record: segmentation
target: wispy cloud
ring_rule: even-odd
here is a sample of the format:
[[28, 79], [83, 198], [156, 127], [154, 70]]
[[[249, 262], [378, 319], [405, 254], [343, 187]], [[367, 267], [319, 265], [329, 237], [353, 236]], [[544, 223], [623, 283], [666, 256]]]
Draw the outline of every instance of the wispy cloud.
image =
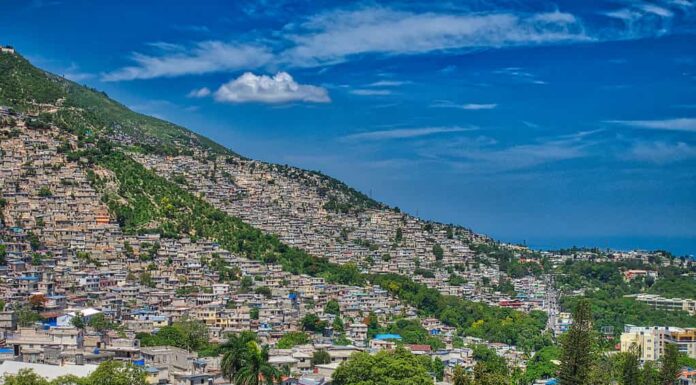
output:
[[536, 75], [523, 69], [519, 67], [507, 67], [493, 71], [494, 74], [502, 75], [510, 77], [515, 79], [520, 82], [524, 83], [528, 83], [542, 85], [547, 84], [547, 82], [539, 79]]
[[420, 137], [429, 136], [439, 134], [463, 132], [475, 130], [475, 128], [469, 127], [424, 127], [420, 128], [411, 128], [388, 130], [373, 131], [348, 135], [341, 139], [350, 141], [363, 140], [379, 140], [400, 139]]
[[[172, 77], [190, 74], [202, 74], [214, 72], [256, 68], [267, 63], [273, 56], [267, 48], [253, 45], [224, 43], [217, 41], [206, 41], [198, 43], [192, 48], [184, 52], [178, 50], [171, 52], [167, 52], [159, 56], [134, 53], [132, 58], [136, 65], [125, 67], [103, 75], [101, 80], [108, 81], [116, 81], [140, 79], [147, 79], [161, 77]], [[174, 44], [168, 48], [174, 48]]]
[[[410, 10], [405, 6], [400, 9], [377, 6], [330, 10], [295, 20], [279, 30], [259, 30], [251, 43], [210, 40], [185, 45], [163, 42], [151, 44], [159, 52], [149, 53], [132, 53], [133, 64], [105, 74], [103, 80], [112, 81], [155, 78], [240, 70], [310, 67], [340, 63], [367, 55], [380, 55], [387, 56], [424, 54], [433, 52], [450, 53], [475, 52], [482, 49], [495, 49], [509, 47], [569, 44], [634, 39], [659, 36], [672, 31], [677, 20], [688, 19], [685, 15], [692, 15], [695, 5], [689, 0], [663, 0], [655, 3], [635, 2], [603, 12], [605, 20], [601, 23], [593, 18], [585, 18], [562, 11], [534, 13], [512, 7], [490, 7], [486, 10], [446, 12], [441, 8], [428, 12]], [[512, 68], [507, 73], [530, 83], [545, 84], [543, 80]], [[207, 27], [195, 25], [180, 27], [204, 33]], [[443, 70], [450, 71], [456, 67], [448, 66]]]
[[543, 44], [592, 40], [584, 32], [582, 25], [573, 15], [559, 12], [528, 15], [521, 15], [513, 13], [468, 14], [416, 13], [378, 7], [347, 11], [342, 10], [323, 13], [309, 18], [306, 22], [287, 28], [287, 36], [295, 45], [282, 54], [285, 61], [300, 66], [311, 66], [345, 61], [350, 56], [368, 53], [389, 54], [415, 54], [443, 50], [483, 47], [496, 47]]
[[201, 98], [209, 96], [211, 94], [211, 90], [210, 89], [206, 87], [202, 87], [202, 88], [191, 90], [187, 95], [187, 97], [192, 98]]
[[631, 127], [640, 129], [661, 130], [677, 131], [696, 132], [696, 118], [673, 118], [675, 119], [651, 120], [610, 120], [604, 122], [618, 125]]
[[682, 142], [671, 143], [659, 141], [655, 142], [648, 142], [642, 141], [634, 144], [630, 149], [626, 157], [628, 159], [648, 162], [660, 165], [682, 161], [696, 159], [696, 147], [692, 145]]
[[383, 96], [392, 94], [392, 90], [382, 89], [355, 89], [350, 91], [351, 94], [363, 96]]
[[385, 80], [381, 80], [369, 84], [366, 86], [371, 87], [397, 87], [405, 84], [409, 84], [411, 82], [407, 81]]
[[432, 103], [430, 107], [439, 108], [450, 108], [466, 110], [491, 110], [497, 108], [498, 104], [494, 103], [475, 103], [457, 104], [450, 101], [437, 101]]
[[300, 84], [295, 81], [290, 74], [281, 71], [272, 77], [264, 75], [257, 75], [247, 72], [240, 76], [240, 77], [222, 85], [214, 94], [215, 100], [222, 102], [237, 103], [253, 102], [277, 104], [296, 101], [320, 103], [329, 103], [331, 100], [326, 89], [317, 86]]

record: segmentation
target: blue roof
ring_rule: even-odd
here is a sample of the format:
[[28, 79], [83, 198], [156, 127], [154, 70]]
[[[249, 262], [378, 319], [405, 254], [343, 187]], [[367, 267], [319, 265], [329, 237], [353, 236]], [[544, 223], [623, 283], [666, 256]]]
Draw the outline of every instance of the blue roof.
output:
[[39, 278], [38, 277], [30, 276], [23, 276], [18, 279], [22, 280], [33, 281], [38, 281]]
[[14, 349], [12, 348], [0, 348], [0, 354], [14, 353]]
[[396, 334], [377, 334], [375, 337], [375, 339], [380, 340], [387, 340], [392, 339], [401, 340], [402, 338], [400, 335]]

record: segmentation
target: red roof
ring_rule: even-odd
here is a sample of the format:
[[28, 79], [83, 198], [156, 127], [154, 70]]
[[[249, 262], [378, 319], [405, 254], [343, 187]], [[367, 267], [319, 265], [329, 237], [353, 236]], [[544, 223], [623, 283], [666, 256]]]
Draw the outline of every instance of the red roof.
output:
[[432, 350], [431, 349], [430, 345], [412, 344], [410, 345], [406, 345], [407, 348], [413, 352], [414, 351], [430, 352]]

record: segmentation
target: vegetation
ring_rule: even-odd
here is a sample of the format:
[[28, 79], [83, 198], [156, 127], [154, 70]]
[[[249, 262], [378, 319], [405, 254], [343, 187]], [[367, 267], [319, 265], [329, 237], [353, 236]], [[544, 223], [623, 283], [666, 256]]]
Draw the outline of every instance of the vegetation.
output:
[[201, 321], [185, 318], [170, 325], [162, 328], [155, 334], [143, 333], [139, 333], [135, 336], [140, 340], [142, 346], [156, 346], [169, 345], [192, 351], [202, 350], [208, 347], [208, 334], [207, 327]]
[[580, 301], [576, 306], [573, 316], [573, 324], [564, 336], [562, 340], [561, 365], [559, 376], [561, 385], [582, 385], [589, 384], [590, 378], [590, 372], [594, 365], [594, 352], [597, 347], [592, 345], [594, 340], [593, 336], [591, 306], [588, 301]]
[[243, 332], [240, 334], [229, 335], [228, 341], [219, 348], [223, 352], [223, 358], [221, 364], [221, 368], [223, 375], [228, 379], [233, 380], [233, 383], [239, 385], [259, 385], [263, 383], [270, 385], [275, 384], [280, 378], [280, 372], [268, 363], [268, 346], [261, 347], [258, 341], [256, 334], [249, 332]]
[[4, 385], [147, 385], [145, 372], [136, 366], [118, 361], [106, 361], [87, 377], [81, 378], [71, 375], [62, 376], [50, 381], [40, 376], [30, 369], [21, 369], [17, 375], [4, 374]]
[[[394, 351], [381, 351], [374, 355], [362, 352], [354, 353], [349, 360], [342, 363], [333, 374], [332, 384], [337, 385], [426, 385], [433, 384], [433, 379], [429, 376], [430, 364], [402, 348], [398, 348]], [[429, 361], [429, 357], [424, 358]]]
[[312, 366], [314, 366], [322, 364], [327, 364], [331, 362], [331, 358], [328, 352], [327, 351], [322, 349], [323, 350], [318, 350], [313, 353], [311, 363], [312, 361]]
[[[96, 154], [96, 161], [114, 172], [119, 183], [118, 192], [108, 192], [106, 202], [109, 207], [126, 233], [141, 233], [156, 232], [165, 237], [177, 237], [188, 234], [192, 239], [203, 238], [214, 240], [231, 252], [267, 263], [278, 263], [287, 271], [296, 274], [320, 275], [332, 282], [359, 285], [365, 282], [356, 265], [337, 265], [329, 263], [327, 259], [311, 256], [302, 250], [285, 245], [275, 236], [267, 234], [245, 223], [238, 218], [230, 216], [183, 189], [176, 184], [158, 176], [120, 152], [111, 152], [107, 144], [105, 148]], [[128, 203], [122, 203], [124, 197]]]
[[307, 344], [311, 342], [309, 337], [306, 333], [302, 332], [287, 332], [280, 338], [276, 345], [277, 349], [289, 349], [295, 346], [300, 345]]
[[552, 343], [550, 337], [542, 332], [545, 328], [546, 314], [538, 311], [534, 311], [527, 314], [509, 309], [489, 306], [481, 303], [467, 301], [457, 297], [443, 295], [436, 290], [414, 282], [406, 277], [394, 274], [370, 275], [370, 281], [381, 286], [404, 301], [416, 307], [423, 315], [436, 317], [446, 324], [457, 328], [460, 333], [493, 341], [514, 344], [527, 351], [537, 350]]

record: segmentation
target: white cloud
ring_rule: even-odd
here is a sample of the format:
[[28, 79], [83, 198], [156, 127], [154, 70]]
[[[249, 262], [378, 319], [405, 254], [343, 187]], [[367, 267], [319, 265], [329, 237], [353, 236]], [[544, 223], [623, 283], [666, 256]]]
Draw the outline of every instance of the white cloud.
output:
[[498, 105], [495, 103], [476, 103], [458, 104], [448, 101], [435, 101], [430, 107], [443, 108], [450, 108], [466, 110], [489, 110], [497, 108]]
[[273, 57], [270, 51], [264, 47], [250, 45], [225, 43], [218, 41], [204, 41], [185, 51], [175, 49], [176, 45], [168, 45], [156, 42], [160, 49], [169, 48], [162, 56], [152, 56], [134, 52], [132, 59], [137, 65], [125, 67], [103, 75], [102, 81], [116, 81], [140, 79], [147, 79], [161, 77], [172, 77], [193, 74], [202, 74], [221, 71], [227, 71], [251, 68], [256, 68], [265, 64]]
[[[216, 72], [285, 67], [306, 67], [335, 64], [366, 54], [391, 55], [412, 55], [433, 52], [463, 52], [494, 48], [633, 39], [658, 36], [667, 33], [693, 15], [694, 5], [690, 0], [663, 0], [656, 3], [637, 2], [604, 12], [605, 16], [620, 21], [602, 25], [593, 18], [581, 19], [567, 12], [527, 13], [518, 9], [491, 8], [487, 11], [449, 12], [416, 12], [378, 6], [327, 11], [295, 21], [278, 30], [260, 30], [254, 43], [238, 43], [226, 41], [201, 41], [191, 45], [157, 42], [149, 44], [154, 53], [132, 53], [133, 64], [102, 75], [102, 80], [113, 81], [167, 77]], [[540, 80], [530, 78], [529, 83], [545, 84]], [[192, 26], [198, 31], [206, 28]]]
[[380, 96], [389, 95], [392, 93], [390, 90], [382, 89], [354, 89], [356, 90], [351, 90], [350, 93], [353, 94], [363, 96]]
[[187, 97], [194, 98], [202, 98], [210, 95], [211, 93], [210, 89], [206, 87], [203, 87], [203, 88], [191, 90], [188, 94]]
[[670, 143], [662, 142], [638, 142], [633, 145], [626, 157], [629, 159], [654, 163], [657, 164], [665, 164], [692, 159], [696, 159], [696, 147], [683, 142]]
[[411, 82], [405, 81], [384, 80], [379, 81], [375, 82], [369, 84], [368, 86], [373, 87], [395, 87], [410, 83]]
[[664, 130], [677, 131], [696, 132], [696, 118], [674, 118], [676, 119], [653, 120], [610, 120], [605, 122], [609, 123], [641, 129]]
[[264, 75], [258, 75], [248, 72], [237, 78], [221, 86], [214, 94], [215, 100], [222, 102], [239, 103], [251, 102], [270, 103], [283, 103], [297, 101], [324, 103], [330, 102], [330, 98], [326, 89], [316, 86], [299, 84], [286, 72], [279, 72], [272, 77]]
[[343, 137], [346, 140], [377, 140], [400, 139], [419, 137], [427, 136], [446, 133], [454, 133], [474, 130], [476, 128], [454, 127], [424, 127], [422, 128], [414, 128], [374, 131], [354, 134]]
[[441, 50], [487, 47], [496, 47], [543, 44], [592, 40], [585, 34], [581, 23], [571, 14], [557, 12], [523, 16], [511, 13], [467, 14], [463, 15], [432, 13], [415, 13], [384, 8], [367, 8], [353, 11], [334, 11], [317, 15], [296, 27], [289, 27], [287, 37], [296, 45], [283, 53], [283, 59], [295, 65], [308, 66], [345, 61], [348, 56], [369, 53], [396, 54], [415, 54]]

